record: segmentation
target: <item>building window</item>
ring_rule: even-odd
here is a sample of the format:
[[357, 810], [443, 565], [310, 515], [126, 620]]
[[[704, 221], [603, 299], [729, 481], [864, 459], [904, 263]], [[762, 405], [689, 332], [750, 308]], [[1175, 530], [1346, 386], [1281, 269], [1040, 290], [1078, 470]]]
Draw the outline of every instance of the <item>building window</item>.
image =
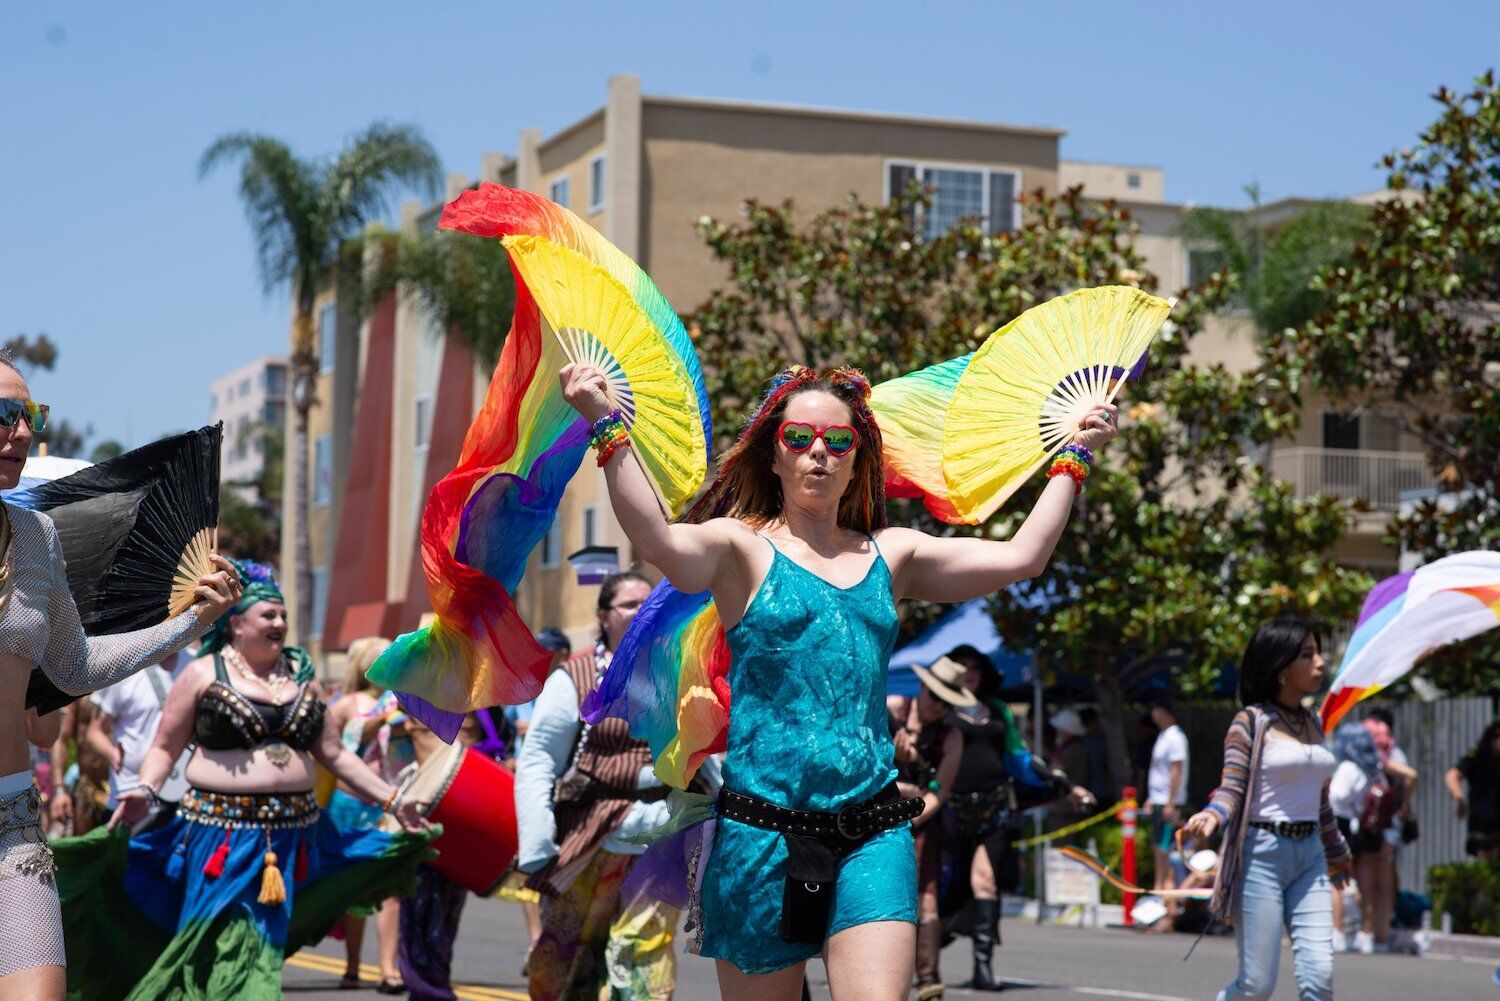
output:
[[271, 430], [279, 430], [284, 422], [284, 403], [272, 401], [262, 405], [261, 423]]
[[415, 447], [418, 451], [427, 449], [430, 443], [432, 424], [432, 398], [425, 394], [415, 398]]
[[242, 398], [249, 395], [251, 390], [251, 381], [249, 377], [242, 379], [239, 385], [239, 396]]
[[549, 197], [552, 201], [565, 208], [569, 208], [569, 178], [565, 175], [552, 181], [549, 187]]
[[1126, 178], [1126, 187], [1132, 189], [1139, 189], [1142, 183], [1141, 176], [1138, 172], [1128, 172]]
[[593, 506], [583, 507], [581, 514], [582, 518], [582, 528], [581, 532], [583, 549], [597, 544], [597, 508]]
[[309, 632], [311, 638], [317, 640], [322, 638], [325, 624], [328, 596], [328, 567], [313, 567], [312, 574], [313, 593], [312, 598], [312, 623]]
[[555, 518], [540, 542], [540, 569], [553, 569], [559, 566], [561, 545], [561, 528]]
[[1370, 412], [1351, 415], [1325, 409], [1322, 416], [1322, 447], [1326, 449], [1380, 451], [1390, 452], [1401, 450], [1401, 431], [1399, 419], [1394, 413]]
[[332, 499], [333, 471], [332, 466], [332, 434], [318, 435], [314, 442], [313, 469], [313, 483], [311, 504], [316, 507], [330, 506]]
[[1219, 250], [1211, 248], [1190, 249], [1187, 252], [1187, 283], [1189, 287], [1197, 287], [1205, 285], [1215, 273], [1224, 268], [1226, 263], [1225, 255]]
[[1015, 230], [1018, 224], [1017, 199], [1020, 189], [1020, 173], [1012, 170], [985, 170], [952, 166], [892, 162], [887, 165], [887, 201], [903, 193], [910, 182], [916, 181], [931, 190], [931, 204], [913, 224], [925, 239], [932, 239], [947, 232], [962, 219], [978, 219], [990, 235]]
[[320, 372], [324, 374], [331, 372], [334, 366], [336, 345], [336, 303], [331, 303], [320, 309], [318, 327]]
[[286, 373], [284, 367], [275, 366], [266, 369], [266, 386], [267, 394], [271, 396], [279, 396], [285, 393]]
[[594, 213], [602, 211], [605, 203], [605, 155], [598, 155], [591, 160], [589, 166], [589, 212]]

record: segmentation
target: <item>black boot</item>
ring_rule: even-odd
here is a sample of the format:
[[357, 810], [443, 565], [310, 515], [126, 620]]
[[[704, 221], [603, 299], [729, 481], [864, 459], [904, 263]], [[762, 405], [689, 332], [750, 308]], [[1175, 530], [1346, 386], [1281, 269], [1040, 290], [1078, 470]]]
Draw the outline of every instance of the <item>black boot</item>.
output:
[[997, 942], [1000, 905], [998, 900], [975, 900], [975, 925], [973, 937], [974, 969], [973, 978], [970, 985], [971, 989], [982, 991], [1000, 991], [1004, 986], [995, 979], [991, 967], [992, 951]]

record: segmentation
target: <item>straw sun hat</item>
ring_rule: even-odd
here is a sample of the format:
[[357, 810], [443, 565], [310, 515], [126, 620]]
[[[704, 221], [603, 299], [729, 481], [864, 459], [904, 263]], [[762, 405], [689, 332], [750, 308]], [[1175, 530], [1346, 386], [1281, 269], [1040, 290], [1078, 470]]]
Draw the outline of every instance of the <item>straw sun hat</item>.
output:
[[977, 700], [973, 693], [964, 686], [966, 668], [945, 656], [940, 658], [929, 667], [913, 666], [913, 670], [923, 684], [934, 696], [947, 703], [956, 707], [969, 707], [977, 704]]

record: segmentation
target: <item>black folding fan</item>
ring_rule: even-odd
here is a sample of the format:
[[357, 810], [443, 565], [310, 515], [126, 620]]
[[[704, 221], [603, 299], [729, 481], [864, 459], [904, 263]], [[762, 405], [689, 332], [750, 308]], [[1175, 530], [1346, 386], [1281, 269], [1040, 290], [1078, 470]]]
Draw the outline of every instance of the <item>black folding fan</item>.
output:
[[[216, 552], [222, 424], [166, 438], [77, 472], [9, 495], [6, 503], [49, 514], [56, 526], [67, 567], [67, 579], [87, 635], [122, 633], [155, 625], [191, 607], [198, 578], [212, 570], [210, 555]], [[27, 704], [47, 713], [73, 700], [36, 669], [28, 685]]]

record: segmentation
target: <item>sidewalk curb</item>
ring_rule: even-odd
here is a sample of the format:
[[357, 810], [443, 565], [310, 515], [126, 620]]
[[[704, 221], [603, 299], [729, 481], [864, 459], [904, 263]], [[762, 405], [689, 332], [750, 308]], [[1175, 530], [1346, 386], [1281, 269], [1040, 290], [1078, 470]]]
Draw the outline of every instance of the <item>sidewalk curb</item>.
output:
[[1432, 932], [1426, 956], [1438, 958], [1460, 958], [1494, 960], [1500, 963], [1500, 937]]

